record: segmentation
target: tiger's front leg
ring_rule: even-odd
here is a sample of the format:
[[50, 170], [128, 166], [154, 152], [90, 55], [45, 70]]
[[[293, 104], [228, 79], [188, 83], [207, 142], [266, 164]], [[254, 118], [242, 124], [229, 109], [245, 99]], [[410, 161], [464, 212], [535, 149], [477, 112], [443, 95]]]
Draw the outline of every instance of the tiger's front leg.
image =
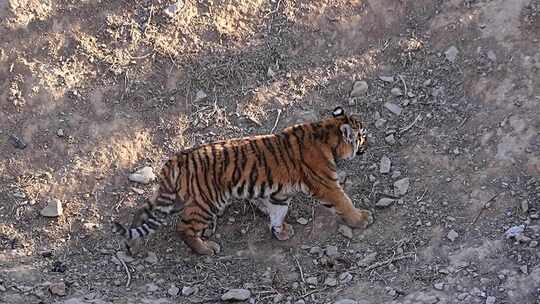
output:
[[337, 184], [331, 188], [321, 187], [317, 189], [312, 189], [313, 196], [319, 200], [325, 207], [334, 208], [336, 212], [345, 222], [349, 226], [353, 228], [360, 228], [364, 229], [374, 222], [372, 213], [369, 211], [355, 208], [352, 202], [340, 186]]

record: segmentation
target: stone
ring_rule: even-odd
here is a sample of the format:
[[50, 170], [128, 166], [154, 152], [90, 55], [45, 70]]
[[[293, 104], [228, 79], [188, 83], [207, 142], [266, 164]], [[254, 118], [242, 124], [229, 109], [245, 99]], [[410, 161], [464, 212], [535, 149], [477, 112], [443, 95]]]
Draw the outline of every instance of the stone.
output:
[[337, 256], [339, 252], [337, 247], [332, 245], [330, 245], [325, 248], [325, 254], [329, 257], [333, 257]]
[[306, 278], [306, 283], [310, 285], [317, 285], [318, 283], [318, 278], [314, 276], [312, 277], [310, 277]]
[[496, 62], [497, 58], [497, 57], [494, 51], [493, 50], [489, 50], [487, 53], [487, 55], [488, 59], [492, 61], [492, 62]]
[[524, 274], [528, 274], [528, 266], [526, 265], [521, 266], [519, 267], [520, 271]]
[[153, 283], [148, 283], [150, 284], [146, 284], [146, 290], [149, 292], [155, 292], [159, 290], [159, 286]]
[[525, 215], [528, 212], [529, 208], [528, 200], [523, 200], [523, 202], [522, 200], [520, 204], [521, 208], [521, 210]]
[[280, 294], [275, 295], [273, 298], [273, 303], [277, 303], [276, 304], [282, 301], [284, 297], [284, 295], [280, 293]]
[[333, 287], [337, 286], [338, 282], [337, 282], [336, 278], [332, 277], [327, 277], [324, 282], [324, 285], [327, 286]]
[[356, 81], [353, 85], [353, 87], [350, 94], [351, 97], [358, 97], [367, 92], [369, 88], [369, 86], [367, 82], [365, 81]]
[[61, 129], [58, 129], [56, 134], [57, 134], [58, 137], [64, 137], [65, 135], [63, 129], [59, 128]]
[[47, 202], [46, 208], [45, 206], [40, 212], [41, 215], [45, 217], [57, 217], [62, 215], [63, 213], [63, 209], [61, 201], [56, 199], [52, 199]]
[[207, 98], [207, 94], [202, 90], [198, 90], [200, 91], [197, 91], [194, 102], [199, 102]]
[[295, 304], [305, 304], [305, 300], [301, 299], [300, 299], [296, 301]]
[[198, 291], [198, 288], [196, 287], [184, 286], [181, 292], [183, 296], [190, 296], [194, 294]]
[[382, 129], [386, 123], [387, 121], [386, 119], [380, 118], [375, 121], [375, 127], [378, 129]]
[[379, 79], [385, 82], [391, 83], [394, 82], [394, 77], [392, 76], [379, 76]]
[[391, 168], [391, 160], [386, 156], [382, 156], [380, 160], [380, 173], [385, 174], [389, 173]]
[[56, 283], [49, 285], [49, 290], [52, 295], [60, 296], [64, 296], [68, 293], [66, 293], [66, 288], [65, 283], [61, 282], [60, 283]]
[[276, 74], [271, 67], [268, 67], [267, 74], [268, 78], [274, 78], [274, 77]]
[[496, 297], [492, 296], [488, 296], [486, 299], [485, 304], [495, 304], [496, 300]]
[[432, 80], [430, 79], [428, 79], [423, 82], [423, 86], [426, 87], [430, 86], [432, 84]]
[[401, 176], [401, 171], [397, 170], [396, 170], [392, 172], [391, 177], [393, 179], [395, 179]]
[[349, 283], [353, 279], [353, 275], [351, 273], [347, 272], [344, 272], [339, 275], [339, 281], [343, 284]]
[[333, 303], [336, 304], [358, 304], [358, 302], [354, 300], [350, 299], [340, 299]]
[[399, 88], [395, 87], [391, 89], [391, 94], [396, 97], [402, 96], [403, 94], [402, 90]]
[[353, 232], [351, 228], [345, 225], [340, 225], [338, 228], [338, 232], [345, 237], [349, 239], [352, 239], [353, 237]]
[[21, 138], [15, 135], [10, 135], [9, 138], [10, 143], [17, 149], [25, 149], [27, 146], [26, 142]]
[[468, 293], [464, 292], [465, 293], [461, 293], [457, 295], [457, 299], [461, 301], [465, 300], [469, 295]]
[[181, 0], [179, 0], [175, 3], [170, 5], [166, 8], [164, 10], [164, 14], [171, 18], [177, 17], [176, 16], [180, 9], [184, 6], [184, 2]]
[[168, 289], [167, 293], [171, 296], [177, 296], [179, 294], [180, 290], [179, 288], [174, 285], [173, 285]]
[[522, 234], [523, 234], [525, 227], [524, 225], [520, 225], [518, 226], [514, 226], [506, 230], [505, 235], [505, 236], [507, 239], [512, 238], [514, 238]]
[[393, 134], [391, 134], [385, 137], [385, 142], [391, 145], [394, 145], [396, 142], [395, 138]]
[[311, 254], [318, 254], [318, 255], [322, 254], [323, 250], [319, 247], [317, 246], [315, 246], [311, 248], [309, 252]]
[[302, 217], [301, 217], [297, 219], [297, 223], [301, 224], [302, 225], [307, 225], [309, 221], [306, 219]]
[[372, 264], [375, 260], [378, 254], [376, 253], [378, 252], [372, 252], [364, 257], [363, 259], [358, 262], [358, 265], [362, 267], [366, 267]]
[[445, 56], [447, 60], [453, 63], [455, 62], [459, 53], [459, 50], [454, 46], [450, 46], [445, 52]]
[[147, 257], [146, 256], [145, 261], [151, 264], [154, 264], [158, 262], [158, 259], [155, 253], [153, 252], [148, 252]]
[[534, 240], [535, 241], [531, 241], [529, 244], [529, 247], [533, 248], [538, 246], [538, 241]]
[[244, 301], [250, 298], [251, 294], [250, 290], [244, 289], [231, 289], [221, 296], [221, 300], [226, 301]]
[[400, 106], [397, 104], [390, 102], [385, 102], [384, 105], [384, 107], [392, 113], [398, 116], [401, 114], [402, 110], [401, 106]]
[[406, 194], [408, 190], [410, 185], [409, 178], [404, 178], [394, 182], [394, 195], [397, 196], [402, 196]]
[[448, 232], [447, 237], [451, 242], [454, 242], [459, 236], [459, 234], [453, 229]]
[[141, 195], [145, 193], [146, 192], [142, 189], [136, 188], [135, 187], [131, 187], [131, 190], [135, 193]]
[[143, 184], [147, 184], [155, 180], [156, 176], [153, 171], [154, 170], [150, 167], [146, 166], [129, 175], [128, 178], [131, 181]]
[[387, 198], [382, 198], [374, 205], [379, 208], [383, 208], [391, 206], [395, 201], [395, 199]]
[[444, 283], [435, 283], [434, 286], [435, 289], [438, 290], [443, 290], [444, 288]]

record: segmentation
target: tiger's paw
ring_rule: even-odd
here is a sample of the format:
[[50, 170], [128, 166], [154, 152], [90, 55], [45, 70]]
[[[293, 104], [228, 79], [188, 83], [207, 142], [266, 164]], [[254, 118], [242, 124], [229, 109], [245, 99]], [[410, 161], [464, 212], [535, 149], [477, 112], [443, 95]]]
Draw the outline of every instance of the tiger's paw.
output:
[[374, 222], [374, 218], [372, 212], [371, 212], [367, 210], [355, 210], [355, 213], [348, 215], [343, 217], [345, 222], [349, 227], [354, 228], [358, 228], [365, 229]]
[[283, 223], [281, 227], [272, 227], [271, 229], [273, 236], [277, 239], [281, 241], [284, 241], [289, 239], [294, 235], [294, 231], [292, 226], [286, 223]]

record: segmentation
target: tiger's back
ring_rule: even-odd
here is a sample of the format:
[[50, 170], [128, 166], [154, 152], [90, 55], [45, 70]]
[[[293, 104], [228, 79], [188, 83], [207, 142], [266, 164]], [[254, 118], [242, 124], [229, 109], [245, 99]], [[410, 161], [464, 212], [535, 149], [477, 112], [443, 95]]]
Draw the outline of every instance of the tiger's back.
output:
[[128, 239], [135, 239], [152, 233], [165, 223], [166, 216], [172, 213], [180, 213], [180, 220], [177, 226], [177, 230], [184, 242], [199, 254], [215, 254], [220, 247], [212, 241], [205, 241], [200, 237], [204, 231], [215, 224], [216, 217], [222, 213], [232, 198], [248, 199], [261, 201], [270, 217], [272, 234], [278, 239], [284, 240], [289, 238], [292, 233], [291, 227], [284, 221], [291, 197], [299, 191], [315, 197], [328, 207], [335, 208], [336, 212], [343, 217], [346, 223], [354, 227], [367, 227], [373, 220], [370, 212], [363, 210], [356, 210], [338, 183], [335, 160], [343, 158], [351, 158], [364, 150], [367, 145], [362, 125], [356, 117], [345, 115], [340, 107], [334, 110], [334, 116], [318, 122], [298, 125], [284, 129], [281, 133], [215, 142], [179, 152], [166, 162], [160, 174], [160, 184], [154, 198], [135, 216], [133, 227], [128, 229], [119, 224], [115, 224], [115, 230]]

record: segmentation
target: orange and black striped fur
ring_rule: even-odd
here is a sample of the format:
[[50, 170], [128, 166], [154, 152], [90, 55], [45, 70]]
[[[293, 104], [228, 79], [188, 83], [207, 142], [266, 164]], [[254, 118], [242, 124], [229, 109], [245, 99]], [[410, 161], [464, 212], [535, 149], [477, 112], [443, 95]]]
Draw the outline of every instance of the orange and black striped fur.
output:
[[216, 254], [220, 247], [214, 242], [202, 239], [203, 232], [210, 227], [214, 228], [216, 217], [221, 214], [231, 198], [250, 199], [260, 201], [270, 218], [272, 235], [281, 240], [287, 240], [292, 234], [292, 229], [284, 220], [286, 216], [290, 198], [296, 193], [302, 192], [316, 198], [325, 206], [334, 209], [348, 226], [365, 228], [374, 221], [370, 211], [356, 209], [338, 182], [336, 167], [336, 159], [350, 159], [365, 151], [367, 144], [365, 132], [357, 115], [345, 115], [343, 108], [339, 107], [333, 111], [333, 116], [318, 122], [295, 125], [275, 134], [235, 139], [207, 144], [179, 152], [166, 162], [161, 172], [159, 187], [153, 198], [135, 217], [132, 228], [126, 228], [115, 222], [113, 230], [129, 240], [143, 237], [152, 233], [165, 223], [166, 216], [173, 213], [180, 213], [180, 220], [177, 226], [177, 231], [185, 243], [199, 254]]

